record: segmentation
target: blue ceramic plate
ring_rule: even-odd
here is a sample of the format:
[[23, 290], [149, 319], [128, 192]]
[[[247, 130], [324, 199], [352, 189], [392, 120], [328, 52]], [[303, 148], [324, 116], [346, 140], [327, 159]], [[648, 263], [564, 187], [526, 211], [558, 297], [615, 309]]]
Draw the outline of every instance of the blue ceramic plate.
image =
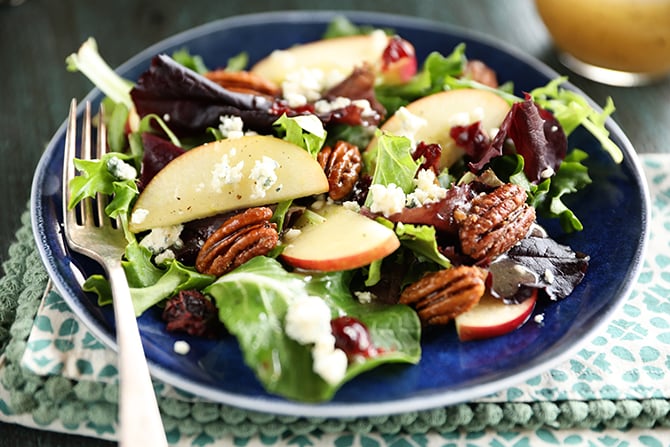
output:
[[[160, 380], [208, 399], [248, 409], [284, 414], [318, 416], [364, 416], [411, 411], [458, 403], [484, 396], [529, 379], [565, 359], [604, 324], [627, 296], [637, 276], [648, 229], [648, 197], [643, 175], [631, 144], [616, 124], [610, 120], [608, 124], [612, 137], [625, 152], [625, 161], [619, 165], [613, 163], [591, 136], [578, 130], [571, 137], [571, 144], [590, 152], [588, 163], [594, 182], [571, 206], [584, 223], [585, 230], [578, 234], [563, 235], [554, 223], [547, 227], [556, 239], [590, 255], [592, 260], [586, 278], [569, 298], [539, 310], [544, 313], [544, 326], [531, 322], [514, 333], [488, 341], [460, 343], [453, 330], [424, 338], [422, 361], [417, 366], [397, 365], [380, 368], [357, 378], [343, 387], [331, 402], [314, 406], [292, 402], [266, 393], [246, 366], [234, 338], [218, 341], [188, 340], [193, 348], [186, 357], [173, 352], [174, 335], [167, 334], [157, 312], [147, 311], [139, 320], [146, 353], [153, 375]], [[224, 66], [229, 57], [247, 50], [252, 63], [275, 49], [318, 39], [335, 14], [323, 12], [286, 12], [233, 17], [195, 28], [154, 45], [131, 59], [119, 68], [121, 75], [134, 80], [149, 66], [152, 55], [185, 47], [202, 56], [209, 67]], [[80, 291], [80, 275], [99, 271], [98, 267], [82, 256], [65, 249], [61, 229], [61, 168], [65, 128], [64, 124], [52, 139], [36, 171], [32, 197], [32, 214], [35, 237], [43, 260], [58, 289], [75, 312], [102, 341], [115, 349], [112, 309], [98, 307], [94, 298]], [[501, 81], [513, 80], [519, 92], [545, 84], [558, 75], [535, 60], [482, 36], [427, 21], [373, 13], [350, 13], [349, 17], [353, 22], [392, 28], [415, 45], [420, 62], [434, 49], [448, 54], [459, 42], [466, 42], [468, 57], [484, 60], [496, 70]], [[97, 104], [102, 95], [94, 89], [87, 98]]]

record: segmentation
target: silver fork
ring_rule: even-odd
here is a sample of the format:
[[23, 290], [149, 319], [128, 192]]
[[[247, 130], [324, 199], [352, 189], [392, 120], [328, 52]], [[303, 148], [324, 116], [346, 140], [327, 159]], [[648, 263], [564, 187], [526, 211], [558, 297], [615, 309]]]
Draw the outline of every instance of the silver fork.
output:
[[[86, 198], [74, 209], [67, 208], [70, 199], [69, 182], [75, 175], [73, 160], [76, 156], [77, 101], [73, 99], [71, 103], [67, 127], [63, 168], [63, 214], [65, 236], [70, 248], [96, 260], [104, 267], [112, 288], [118, 350], [119, 385], [120, 389], [119, 406], [119, 445], [125, 447], [135, 446], [148, 447], [167, 446], [167, 441], [141, 340], [128, 285], [121, 263], [126, 241], [122, 229], [104, 214], [105, 200], [99, 197], [95, 200]], [[96, 154], [91, 154], [91, 107], [87, 101], [82, 126], [80, 159], [101, 158], [107, 151], [105, 126], [101, 118], [97, 135]]]

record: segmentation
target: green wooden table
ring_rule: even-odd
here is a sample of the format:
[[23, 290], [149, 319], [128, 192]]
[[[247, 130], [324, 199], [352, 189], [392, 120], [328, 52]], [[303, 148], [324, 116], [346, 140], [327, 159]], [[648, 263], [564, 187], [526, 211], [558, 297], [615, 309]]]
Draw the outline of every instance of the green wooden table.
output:
[[[402, 0], [371, 1], [341, 0], [335, 3], [321, 0], [249, 0], [242, 2], [207, 0], [180, 1], [176, 0], [57, 0], [27, 0], [18, 6], [9, 6], [10, 1], [0, 1], [0, 188], [3, 205], [0, 215], [0, 262], [8, 258], [8, 249], [28, 200], [33, 172], [43, 150], [53, 134], [66, 117], [69, 101], [73, 97], [81, 100], [92, 87], [82, 76], [65, 72], [64, 58], [89, 36], [96, 38], [106, 60], [113, 66], [117, 66], [147, 46], [173, 34], [210, 21], [234, 15], [276, 10], [303, 9], [335, 9], [376, 11], [421, 17], [489, 34], [543, 61], [561, 73], [569, 74], [558, 63], [552, 51], [550, 40], [535, 11], [531, 0], [509, 0], [505, 2], [493, 0], [424, 0], [417, 2]], [[639, 153], [670, 152], [670, 81], [639, 88], [617, 88], [600, 85], [570, 74], [570, 79], [601, 105], [609, 95], [618, 107], [614, 117], [628, 135]], [[0, 423], [1, 443], [5, 447], [46, 446], [105, 446], [111, 443], [68, 435], [44, 432]]]

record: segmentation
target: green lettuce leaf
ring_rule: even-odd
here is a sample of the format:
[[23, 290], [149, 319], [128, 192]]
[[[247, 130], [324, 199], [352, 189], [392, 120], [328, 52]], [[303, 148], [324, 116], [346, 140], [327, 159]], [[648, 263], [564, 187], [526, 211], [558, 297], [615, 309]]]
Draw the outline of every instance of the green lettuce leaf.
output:
[[[395, 136], [378, 132], [377, 137], [377, 141], [373, 150], [369, 151], [364, 154], [366, 167], [374, 166], [374, 170], [372, 173], [372, 184], [380, 184], [386, 186], [392, 183], [399, 187], [406, 193], [410, 193], [415, 189], [414, 178], [419, 167], [418, 162], [413, 159], [411, 153], [411, 143], [409, 139], [404, 137]], [[369, 195], [366, 204], [372, 199]]]
[[[220, 318], [230, 333], [236, 336], [246, 363], [254, 372], [267, 391], [291, 399], [308, 402], [319, 402], [329, 400], [342, 384], [359, 374], [384, 363], [393, 362], [417, 363], [420, 357], [420, 324], [414, 311], [403, 305], [388, 306], [379, 304], [363, 305], [354, 299], [348, 289], [348, 273], [341, 272], [306, 275], [286, 272], [276, 260], [264, 257], [256, 257], [237, 269], [219, 278], [203, 291], [216, 299]], [[350, 315], [365, 323], [376, 346], [384, 350], [380, 356], [351, 363], [343, 380], [338, 384], [330, 385], [312, 370], [311, 346], [302, 345], [287, 336], [284, 332], [284, 320], [289, 304], [294, 298], [305, 294], [323, 297], [331, 308], [333, 316]]]
[[273, 123], [275, 130], [279, 137], [303, 148], [315, 158], [325, 142], [327, 134], [320, 120], [314, 115], [305, 115], [293, 117], [289, 117], [284, 114]]
[[435, 227], [426, 225], [420, 225], [406, 224], [399, 222], [396, 226], [395, 231], [402, 245], [413, 251], [416, 255], [421, 256], [434, 262], [445, 268], [451, 268], [451, 261], [440, 252], [437, 245]]

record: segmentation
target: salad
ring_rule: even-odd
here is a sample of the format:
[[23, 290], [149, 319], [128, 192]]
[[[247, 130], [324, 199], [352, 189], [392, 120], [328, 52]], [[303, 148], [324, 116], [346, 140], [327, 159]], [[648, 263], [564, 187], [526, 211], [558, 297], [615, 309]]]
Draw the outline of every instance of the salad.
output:
[[[566, 299], [586, 274], [589, 257], [553, 240], [536, 219], [557, 219], [565, 232], [581, 231], [582, 224], [563, 199], [591, 183], [582, 150], [568, 147], [568, 134], [581, 125], [593, 134], [617, 163], [623, 154], [609, 138], [603, 122], [615, 110], [610, 100], [599, 113], [578, 94], [562, 87], [564, 77], [519, 96], [482, 61], [468, 59], [464, 44], [447, 54], [433, 52], [418, 62], [413, 44], [390, 31], [358, 26], [338, 18], [324, 32], [324, 39], [276, 51], [250, 65], [244, 52], [229, 60], [227, 66], [213, 69], [186, 49], [154, 56], [150, 67], [134, 82], [121, 78], [103, 61], [92, 38], [67, 59], [69, 69], [83, 73], [102, 90], [110, 153], [95, 161], [74, 160], [81, 174], [71, 182], [72, 205], [100, 193], [111, 196], [105, 213], [121, 222], [128, 241], [123, 262], [137, 316], [154, 311], [165, 320], [166, 330], [202, 337], [236, 337], [246, 363], [268, 392], [300, 402], [328, 401], [345, 382], [384, 363], [418, 363], [425, 331], [455, 331], [463, 342], [506, 334], [529, 321], [537, 302]], [[103, 275], [91, 275], [83, 289], [97, 294], [100, 306], [112, 303], [109, 285]], [[181, 344], [174, 349], [184, 354], [189, 346]], [[541, 313], [532, 318], [541, 324]]]

